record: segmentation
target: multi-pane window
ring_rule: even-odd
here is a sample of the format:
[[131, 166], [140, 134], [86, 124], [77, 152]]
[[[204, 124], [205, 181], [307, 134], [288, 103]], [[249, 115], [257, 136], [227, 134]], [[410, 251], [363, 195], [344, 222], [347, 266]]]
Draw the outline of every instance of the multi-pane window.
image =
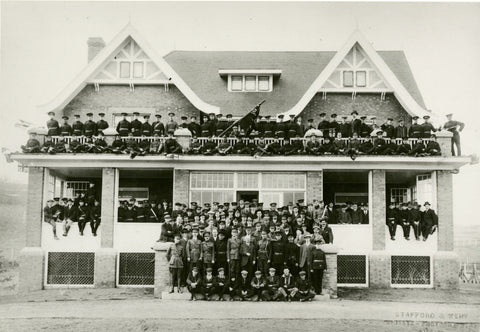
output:
[[346, 87], [366, 87], [367, 85], [367, 75], [366, 71], [362, 70], [358, 71], [353, 71], [349, 70], [347, 71], [343, 71], [343, 86]]
[[130, 78], [130, 62], [120, 62], [120, 78]]
[[121, 61], [119, 67], [119, 77], [122, 78], [144, 78], [144, 62], [142, 61], [132, 61], [134, 62], [126, 61]]
[[400, 203], [404, 203], [408, 202], [408, 188], [392, 188], [391, 191], [391, 201], [393, 202]]
[[238, 183], [237, 187], [239, 188], [246, 189], [250, 189], [250, 188], [254, 189], [258, 189], [258, 173], [238, 173]]
[[66, 181], [65, 184], [65, 188], [64, 197], [70, 198], [74, 198], [82, 192], [86, 193], [87, 190], [89, 186], [89, 182], [87, 181]]
[[269, 189], [301, 189], [305, 188], [305, 178], [304, 174], [300, 173], [262, 173], [262, 188]]
[[268, 92], [272, 91], [272, 75], [229, 75], [229, 91], [236, 92]]
[[144, 63], [142, 62], [134, 62], [133, 65], [133, 77], [136, 78], [143, 78], [144, 76]]

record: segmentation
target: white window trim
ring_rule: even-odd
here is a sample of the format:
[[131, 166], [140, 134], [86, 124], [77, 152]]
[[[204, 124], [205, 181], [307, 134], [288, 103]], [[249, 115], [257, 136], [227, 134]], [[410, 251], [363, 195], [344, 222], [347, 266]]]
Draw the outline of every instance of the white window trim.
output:
[[[130, 79], [145, 79], [146, 65], [147, 61], [145, 60], [125, 59], [116, 59], [117, 65], [117, 79], [129, 80]], [[121, 77], [121, 64], [122, 62], [129, 63], [130, 65], [130, 73], [129, 77]], [[143, 63], [143, 69], [142, 76], [140, 77], [134, 77], [134, 64], [137, 63]]]
[[[369, 87], [369, 70], [363, 69], [343, 69], [345, 70], [341, 70], [341, 86], [342, 88], [353, 89], [359, 88], [361, 89], [365, 89]], [[346, 72], [353, 72], [353, 86], [345, 86], [344, 83], [344, 73]], [[357, 86], [357, 82], [356, 75], [357, 77], [357, 72], [365, 72], [365, 82], [366, 82], [365, 86]]]
[[[273, 90], [273, 75], [271, 74], [255, 74], [251, 73], [253, 74], [229, 74], [228, 77], [228, 91], [231, 92], [237, 93], [238, 92], [258, 92], [256, 93], [272, 92]], [[259, 76], [265, 76], [269, 77], [269, 89], [267, 90], [259, 90], [259, 84], [258, 86]], [[242, 78], [242, 86], [241, 90], [232, 90], [232, 76], [241, 76]], [[256, 79], [255, 84], [255, 90], [246, 90], [246, 76], [255, 76]]]

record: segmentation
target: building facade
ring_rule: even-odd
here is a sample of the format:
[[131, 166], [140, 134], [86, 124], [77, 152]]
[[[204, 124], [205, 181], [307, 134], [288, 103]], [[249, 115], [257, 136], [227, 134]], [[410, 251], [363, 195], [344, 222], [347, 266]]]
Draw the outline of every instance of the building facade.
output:
[[[429, 157], [389, 156], [360, 156], [354, 162], [347, 156], [229, 156], [183, 155], [175, 160], [154, 154], [132, 159], [125, 155], [101, 154], [12, 154], [11, 158], [29, 170], [27, 210], [27, 242], [20, 259], [20, 288], [25, 291], [52, 287], [143, 287], [166, 282], [158, 276], [163, 265], [155, 261], [152, 246], [159, 237], [160, 224], [118, 222], [118, 201], [128, 198], [166, 200], [175, 203], [207, 203], [257, 199], [265, 205], [274, 202], [281, 206], [301, 200], [307, 203], [317, 200], [339, 204], [352, 201], [368, 204], [367, 223], [332, 225], [337, 251], [335, 272], [327, 277], [344, 287], [458, 287], [458, 260], [453, 251], [452, 178], [460, 167], [470, 162], [470, 157], [451, 156], [451, 133], [441, 131], [435, 138], [442, 148], [442, 155]], [[403, 51], [376, 51], [360, 32], [355, 32], [340, 50], [332, 52], [197, 52], [175, 51], [161, 58], [133, 27], [127, 26], [107, 45], [97, 38], [89, 41], [89, 64], [52, 102], [38, 107], [41, 112], [55, 111], [57, 118], [79, 114], [84, 121], [87, 113], [103, 113], [111, 128], [115, 128], [122, 113], [160, 114], [164, 120], [171, 111], [176, 117], [208, 114], [231, 113], [235, 119], [242, 118], [258, 101], [265, 100], [260, 115], [293, 115], [307, 125], [308, 118], [318, 123], [320, 113], [344, 115], [350, 120], [352, 111], [376, 117], [378, 125], [391, 118], [410, 124], [413, 117], [428, 115], [438, 122], [436, 115], [427, 110]], [[53, 240], [50, 226], [43, 222], [42, 210], [47, 199], [55, 197], [73, 197], [86, 190], [89, 183], [94, 183], [101, 203], [102, 222], [97, 236], [81, 236], [74, 232], [59, 240]], [[395, 242], [390, 239], [385, 221], [387, 205], [391, 202], [429, 201], [439, 217], [438, 230], [426, 241], [408, 241], [399, 234]], [[106, 130], [107, 142], [112, 140], [116, 132]]]

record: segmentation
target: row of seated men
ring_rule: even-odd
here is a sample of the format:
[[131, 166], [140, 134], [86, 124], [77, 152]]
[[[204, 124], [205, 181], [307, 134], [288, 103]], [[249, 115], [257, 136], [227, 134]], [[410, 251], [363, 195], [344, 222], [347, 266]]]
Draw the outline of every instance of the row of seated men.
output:
[[55, 240], [59, 240], [57, 233], [57, 223], [61, 223], [63, 230], [63, 236], [66, 237], [75, 222], [77, 225], [80, 236], [84, 235], [85, 228], [88, 223], [90, 224], [91, 232], [93, 236], [97, 236], [97, 232], [101, 222], [101, 206], [99, 200], [93, 196], [88, 197], [82, 193], [82, 195], [75, 198], [76, 199], [55, 197], [57, 198], [47, 200], [46, 204], [43, 210], [44, 221], [52, 226], [53, 235]]
[[[246, 134], [250, 137], [250, 130], [255, 130], [257, 134], [267, 137], [276, 137], [285, 138], [302, 137], [311, 129], [318, 129], [325, 136], [335, 136], [340, 132], [343, 137], [353, 137], [354, 132], [360, 137], [369, 137], [372, 132], [377, 129], [383, 129], [387, 138], [429, 138], [436, 129], [430, 122], [430, 116], [424, 116], [424, 122], [419, 125], [417, 116], [412, 117], [413, 123], [408, 128], [401, 118], [396, 127], [393, 122], [393, 118], [388, 118], [386, 122], [380, 126], [376, 124], [376, 116], [370, 116], [370, 124], [365, 123], [367, 116], [358, 117], [358, 112], [354, 110], [351, 114], [352, 120], [347, 122], [347, 116], [342, 116], [342, 122], [337, 122], [337, 114], [330, 114], [331, 121], [327, 120], [325, 113], [321, 113], [318, 125], [315, 124], [313, 119], [309, 119], [306, 127], [302, 123], [302, 118], [290, 115], [290, 121], [283, 121], [285, 115], [281, 114], [277, 115], [277, 120], [271, 119], [271, 115], [258, 116], [254, 125]], [[144, 115], [144, 122], [140, 121], [138, 112], [134, 112], [132, 121], [127, 120], [128, 113], [122, 113], [123, 119], [117, 124], [116, 131], [122, 136], [126, 136], [131, 132], [135, 137], [146, 136], [163, 136], [179, 128], [186, 128], [191, 132], [192, 136], [201, 137], [217, 136], [224, 134], [231, 136], [236, 136], [240, 134], [240, 129], [234, 130], [233, 126], [234, 122], [231, 114], [227, 114], [225, 121], [222, 114], [216, 115], [212, 113], [204, 116], [202, 124], [198, 123], [196, 116], [187, 117], [181, 115], [181, 124], [176, 123], [174, 112], [168, 113], [169, 119], [164, 124], [161, 120], [161, 114], [155, 114], [156, 119], [153, 123], [149, 123], [150, 115]], [[92, 113], [87, 113], [87, 122], [81, 123], [79, 114], [73, 115], [76, 119], [71, 126], [68, 122], [68, 116], [63, 116], [64, 123], [60, 125], [56, 119], [54, 112], [49, 112], [50, 119], [47, 123], [48, 135], [53, 136], [80, 136], [84, 135], [88, 137], [95, 136], [110, 126], [104, 119], [105, 113], [99, 113], [100, 120], [94, 122]]]
[[[292, 291], [295, 286], [294, 281], [297, 276], [300, 280], [312, 282], [308, 286], [309, 296], [313, 297], [315, 293], [320, 294], [322, 290], [323, 270], [327, 268], [324, 254], [320, 247], [325, 242], [317, 239], [313, 246], [310, 234], [304, 235], [304, 242], [298, 246], [293, 240], [293, 234], [289, 234], [287, 242], [282, 239], [282, 232], [274, 232], [275, 240], [270, 240], [265, 229], [261, 233], [260, 238], [246, 234], [242, 236], [236, 228], [232, 230], [231, 236], [227, 241], [224, 231], [218, 232], [216, 240], [209, 232], [205, 232], [202, 240], [199, 239], [199, 230], [195, 226], [191, 232], [182, 229], [182, 235], [176, 234], [167, 251], [171, 280], [171, 294], [176, 284], [179, 293], [185, 285], [192, 294], [192, 299], [215, 299], [251, 300], [254, 295], [256, 300], [269, 300], [292, 299], [295, 295]], [[279, 291], [279, 283], [284, 277], [287, 281], [285, 292]]]
[[[344, 140], [340, 132], [333, 140], [329, 136], [323, 137], [322, 143], [315, 135], [311, 135], [305, 144], [300, 140], [293, 140], [283, 145], [277, 140], [268, 144], [264, 137], [260, 136], [256, 142], [241, 138], [232, 146], [225, 136], [219, 143], [211, 139], [203, 144], [194, 138], [188, 153], [195, 155], [226, 155], [230, 154], [249, 155], [256, 157], [282, 155], [286, 156], [293, 155], [348, 155], [354, 160], [359, 155], [386, 155], [421, 156], [436, 156], [441, 155], [440, 145], [434, 140], [423, 141], [420, 137], [412, 146], [407, 138], [404, 138], [401, 145], [392, 140], [385, 140], [383, 131], [379, 130], [376, 138], [366, 139], [359, 139], [356, 133], [348, 140]], [[67, 145], [64, 140], [59, 140], [56, 144], [52, 140], [48, 135], [42, 146], [36, 138], [36, 134], [32, 133], [26, 145], [21, 147], [24, 153], [99, 153], [129, 154], [131, 158], [138, 156], [161, 154], [169, 155], [180, 154], [184, 152], [182, 147], [173, 136], [172, 131], [166, 141], [156, 140], [143, 140], [139, 142], [130, 134], [125, 142], [118, 136], [109, 147], [101, 132], [94, 140], [91, 136], [84, 144], [74, 139]]]
[[425, 242], [431, 234], [435, 231], [438, 226], [438, 216], [432, 208], [429, 202], [425, 202], [423, 211], [420, 209], [421, 205], [415, 202], [403, 203], [399, 203], [391, 202], [386, 212], [386, 224], [389, 230], [391, 240], [395, 240], [396, 232], [398, 226], [402, 227], [404, 239], [410, 240], [410, 233], [412, 229], [416, 240], [419, 241], [423, 238]]

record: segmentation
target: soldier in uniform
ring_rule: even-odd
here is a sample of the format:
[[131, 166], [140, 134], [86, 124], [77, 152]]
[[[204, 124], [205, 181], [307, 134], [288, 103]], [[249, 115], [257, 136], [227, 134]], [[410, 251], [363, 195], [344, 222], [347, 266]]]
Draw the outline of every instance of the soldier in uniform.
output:
[[382, 131], [386, 134], [384, 136], [391, 139], [396, 138], [396, 133], [395, 128], [393, 125], [393, 118], [387, 118], [387, 122], [381, 125], [381, 127]]
[[200, 137], [209, 137], [213, 135], [214, 134], [212, 129], [213, 123], [213, 122], [209, 120], [208, 116], [205, 115], [203, 118], [203, 122], [200, 127], [201, 133]]
[[228, 141], [226, 136], [225, 136], [221, 138], [223, 139], [222, 140], [219, 144], [217, 148], [218, 154], [223, 156], [229, 154], [232, 149], [232, 147]]
[[312, 283], [316, 293], [318, 295], [322, 294], [322, 285], [323, 273], [326, 268], [327, 270], [326, 260], [325, 255], [321, 248], [322, 241], [317, 241], [312, 249], [311, 255], [310, 268], [310, 272], [312, 276]]
[[214, 242], [211, 241], [211, 233], [207, 231], [207, 232], [204, 233], [204, 240], [202, 243], [203, 266], [203, 267], [208, 269], [208, 268], [212, 269], [215, 262], [215, 246]]
[[209, 156], [214, 155], [217, 151], [217, 144], [213, 141], [212, 137], [209, 137], [207, 143], [206, 141], [204, 145], [200, 150], [200, 152], [204, 155]]
[[307, 141], [305, 149], [306, 154], [311, 155], [320, 155], [321, 153], [321, 146], [316, 137], [316, 135], [311, 135], [309, 140]]
[[141, 135], [147, 137], [148, 137], [152, 136], [153, 128], [151, 124], [149, 123], [150, 115], [144, 115], [144, 119], [145, 121], [141, 126]]
[[329, 136], [331, 137], [335, 137], [337, 133], [338, 131], [339, 133], [339, 124], [336, 119], [337, 118], [337, 114], [333, 113], [332, 115], [331, 113], [331, 121], [329, 124]]
[[131, 132], [132, 132], [134, 137], [140, 137], [142, 134], [142, 123], [138, 118], [140, 114], [139, 112], [133, 112], [133, 119], [131, 122]]
[[305, 130], [305, 135], [309, 130], [313, 129], [317, 129], [316, 128], [313, 123], [315, 121], [312, 119], [308, 119], [307, 122], [307, 126]]
[[66, 145], [67, 144], [65, 140], [62, 138], [57, 141], [57, 142], [54, 146], [54, 152], [57, 153], [65, 153], [67, 152]]
[[191, 294], [191, 300], [195, 301], [204, 299], [202, 285], [202, 281], [201, 274], [198, 268], [194, 267], [189, 274], [186, 281], [187, 283], [187, 288]]
[[55, 145], [51, 137], [52, 136], [47, 136], [46, 135], [45, 140], [40, 150], [41, 152], [45, 153], [54, 154], [55, 152], [54, 147]]
[[337, 152], [336, 146], [332, 143], [334, 142], [330, 139], [330, 136], [325, 136], [324, 138], [323, 145], [322, 143], [319, 150], [320, 154], [324, 154], [328, 155], [337, 154], [338, 150]]
[[187, 124], [188, 117], [186, 116], [181, 116], [181, 122], [179, 126], [179, 128], [183, 128], [188, 129], [188, 122]]
[[111, 145], [106, 151], [109, 152], [116, 154], [122, 154], [124, 149], [125, 149], [125, 144], [123, 140], [121, 139], [120, 135], [117, 134], [114, 141], [113, 141]]
[[[436, 140], [431, 140], [427, 143], [425, 151], [427, 155], [432, 156], [440, 156], [441, 154], [441, 148], [439, 144]], [[435, 134], [432, 134], [431, 137], [434, 138], [435, 138]]]
[[253, 274], [255, 264], [256, 254], [256, 247], [252, 236], [244, 236], [242, 242], [240, 246], [240, 266], [242, 270], [246, 270], [249, 274]]
[[87, 137], [91, 137], [96, 135], [97, 133], [97, 129], [96, 124], [93, 120], [93, 113], [87, 113], [87, 120], [84, 124], [84, 135]]
[[259, 301], [263, 300], [262, 293], [266, 285], [266, 281], [264, 277], [262, 275], [262, 271], [258, 270], [254, 272], [256, 273], [255, 274], [251, 281], [252, 293], [252, 301]]
[[187, 127], [190, 131], [192, 134], [192, 136], [200, 137], [201, 135], [201, 127], [199, 123], [197, 123], [197, 117], [195, 116], [191, 116], [190, 118], [190, 122]]
[[285, 138], [291, 138], [296, 136], [297, 130], [297, 124], [294, 119], [295, 117], [295, 115], [291, 114], [288, 116], [290, 117], [289, 121], [288, 121], [284, 124], [285, 128]]
[[422, 137], [425, 138], [430, 138], [433, 133], [437, 131], [436, 129], [430, 121], [430, 117], [429, 115], [425, 115], [424, 117], [423, 115], [424, 123], [421, 125], [422, 129]]
[[275, 240], [271, 242], [272, 253], [272, 257], [271, 259], [272, 265], [276, 270], [278, 273], [282, 273], [283, 269], [286, 265], [285, 248], [285, 243], [283, 239], [282, 238], [282, 232], [280, 231], [276, 231], [275, 234]]
[[348, 117], [345, 115], [343, 116], [342, 117], [342, 121], [338, 126], [338, 130], [342, 135], [342, 137], [347, 138], [352, 136], [352, 128], [351, 123], [350, 123], [346, 121]]
[[229, 292], [229, 280], [226, 276], [225, 273], [225, 269], [222, 267], [218, 269], [218, 274], [216, 279], [217, 283], [216, 294], [219, 298], [220, 301], [230, 301], [231, 299]]
[[354, 111], [351, 112], [352, 119], [351, 124], [351, 128], [352, 132], [350, 136], [350, 137], [356, 132], [360, 138], [361, 134], [361, 130], [362, 124], [362, 120], [357, 118], [358, 114], [358, 112], [354, 110]]
[[170, 293], [173, 293], [175, 284], [177, 284], [177, 292], [182, 293], [181, 285], [181, 281], [182, 271], [184, 267], [183, 263], [183, 259], [185, 256], [185, 250], [180, 241], [180, 235], [175, 235], [174, 239], [174, 243], [170, 244], [170, 245], [166, 253], [166, 257], [169, 263], [170, 281], [171, 286]]
[[399, 120], [399, 124], [395, 129], [395, 137], [403, 139], [408, 138], [408, 128], [405, 126], [403, 118]]
[[274, 137], [275, 123], [275, 121], [270, 121], [271, 117], [270, 115], [267, 115], [263, 118], [265, 118], [264, 131], [264, 135], [266, 138], [270, 138]]
[[304, 150], [303, 141], [299, 139], [301, 137], [297, 136], [296, 139], [291, 139], [290, 143], [286, 143], [283, 147], [283, 151], [286, 156], [291, 155], [300, 155], [304, 153]]
[[298, 137], [304, 137], [305, 133], [305, 128], [302, 122], [302, 119], [299, 115], [295, 121], [295, 135], [293, 135], [293, 136], [289, 134], [289, 138]]
[[186, 250], [186, 255], [189, 266], [189, 270], [192, 271], [195, 266], [200, 272], [202, 268], [202, 261], [203, 257], [202, 252], [202, 241], [198, 237], [199, 232], [197, 228], [192, 228], [192, 238], [187, 241]]
[[227, 256], [227, 241], [226, 237], [225, 232], [224, 230], [220, 230], [218, 233], [218, 239], [215, 243], [215, 262], [216, 260], [215, 268], [216, 266], [217, 270], [221, 269], [219, 268], [228, 269]]
[[71, 226], [74, 222], [78, 222], [79, 212], [72, 199], [69, 199], [66, 208], [65, 206], [63, 210], [64, 218], [63, 230], [64, 228], [63, 236], [65, 237], [67, 236]]
[[410, 153], [410, 155], [412, 155], [416, 157], [421, 156], [425, 156], [425, 145], [422, 139], [423, 138], [418, 138], [415, 144], [414, 144]]
[[158, 137], [160, 137], [164, 136], [165, 132], [165, 128], [162, 122], [161, 121], [161, 114], [157, 114], [159, 113], [155, 114], [156, 119], [157, 120], [152, 123], [152, 131], [153, 135], [158, 135]]
[[266, 284], [265, 288], [262, 292], [262, 298], [266, 300], [267, 301], [275, 301], [279, 296], [278, 287], [279, 289], [280, 284], [280, 280], [278, 276], [276, 274], [276, 269], [272, 267], [269, 270], [269, 274], [266, 278]]
[[117, 131], [120, 136], [128, 136], [128, 135], [131, 131], [131, 123], [126, 119], [127, 115], [127, 113], [123, 113], [121, 114], [123, 118], [117, 125], [116, 131]]
[[174, 132], [177, 128], [178, 130], [178, 125], [176, 121], [174, 120], [175, 114], [176, 113], [170, 112], [168, 113], [169, 119], [165, 126], [165, 130], [168, 134], [170, 131]]
[[171, 131], [170, 130], [168, 137], [168, 138], [165, 142], [165, 155], [174, 154], [182, 154], [183, 152], [182, 148], [181, 146], [173, 136], [173, 132]]
[[268, 268], [271, 261], [271, 246], [270, 242], [267, 237], [267, 233], [266, 230], [262, 230], [261, 233], [261, 238], [258, 240], [257, 245], [257, 255], [256, 259], [257, 261], [257, 269], [261, 271], [266, 276], [268, 272]]
[[407, 137], [404, 137], [402, 143], [397, 147], [396, 154], [406, 156], [406, 155], [410, 155], [411, 150], [411, 146], [410, 145]]
[[72, 134], [72, 128], [70, 124], [68, 123], [69, 117], [67, 116], [62, 116], [62, 118], [64, 121], [64, 122], [61, 126], [59, 130], [60, 130], [60, 135], [65, 136], [71, 136]]
[[383, 134], [384, 134], [382, 130], [378, 130], [377, 132], [377, 136], [374, 140], [373, 144], [373, 148], [369, 151], [369, 154], [382, 155], [386, 154], [386, 142], [384, 138], [383, 139]]
[[104, 133], [103, 131], [108, 128], [109, 128], [109, 126], [108, 122], [104, 120], [105, 113], [102, 112], [98, 114], [100, 118], [101, 119], [97, 121], [96, 126], [97, 130], [97, 134], [101, 132], [102, 132], [103, 135]]
[[227, 242], [227, 261], [229, 265], [230, 271], [230, 277], [238, 278], [237, 277], [239, 273], [240, 257], [240, 251], [241, 241], [238, 237], [238, 232], [235, 228], [231, 232], [231, 238]]
[[217, 137], [224, 132], [228, 125], [227, 121], [223, 119], [223, 115], [221, 114], [217, 114], [217, 119], [215, 129], [215, 136], [217, 136]]
[[369, 137], [371, 132], [372, 132], [372, 128], [367, 124], [365, 122], [366, 116], [362, 116], [360, 117], [361, 121], [359, 136], [362, 137]]
[[308, 301], [312, 301], [315, 296], [315, 291], [314, 293], [313, 287], [310, 281], [310, 280], [307, 279], [305, 271], [301, 271], [299, 272], [299, 276], [297, 279], [295, 284], [295, 288], [292, 294], [295, 300], [299, 300], [301, 302]]
[[85, 205], [85, 201], [81, 200], [80, 200], [77, 208], [78, 210], [78, 224], [79, 232], [80, 236], [83, 236], [83, 233], [87, 222], [89, 222], [89, 209], [90, 208]]
[[422, 127], [418, 122], [419, 117], [417, 116], [413, 116], [412, 119], [413, 122], [409, 129], [409, 130], [408, 134], [409, 138], [419, 138], [423, 137], [423, 129]]
[[59, 130], [59, 124], [57, 120], [55, 118], [55, 113], [52, 111], [51, 111], [47, 113], [49, 114], [50, 118], [47, 122], [47, 136], [58, 136], [60, 131]]
[[396, 230], [398, 222], [398, 213], [396, 209], [395, 208], [395, 203], [391, 202], [386, 212], [386, 224], [388, 228], [391, 239], [391, 240], [395, 240]]
[[91, 207], [89, 212], [90, 214], [89, 218], [90, 222], [91, 229], [93, 236], [97, 236], [97, 231], [101, 222], [101, 208], [100, 203], [97, 198], [96, 200], [95, 198], [93, 206]]
[[320, 119], [317, 129], [321, 130], [324, 137], [329, 135], [329, 132], [330, 124], [328, 120], [326, 120], [326, 113], [319, 113]]
[[300, 249], [298, 245], [294, 242], [294, 237], [293, 233], [289, 233], [287, 236], [287, 241], [285, 248], [286, 263], [288, 268], [289, 268], [289, 271], [296, 275], [298, 270], [298, 265], [299, 253]]
[[[271, 154], [274, 155], [283, 155], [284, 153], [284, 149], [280, 144], [278, 140], [275, 140], [275, 141], [267, 145], [265, 145], [263, 139], [262, 141], [262, 145], [259, 147], [264, 149], [263, 153], [265, 153], [265, 150], [267, 155]], [[278, 139], [278, 137], [274, 137], [276, 138]]]
[[422, 229], [423, 241], [426, 241], [429, 235], [433, 233], [437, 227], [438, 223], [438, 217], [433, 209], [431, 209], [431, 206], [429, 202], [425, 202], [424, 205], [425, 210], [423, 211], [422, 218], [421, 226]]
[[192, 141], [190, 145], [190, 150], [189, 148], [188, 154], [191, 154], [196, 155], [201, 154], [202, 148], [203, 148], [201, 143], [200, 140], [198, 140], [196, 136], [192, 136]]
[[284, 116], [283, 114], [279, 114], [278, 116], [277, 114], [277, 123], [275, 124], [275, 128], [274, 133], [275, 137], [281, 138], [285, 138], [286, 136], [286, 123], [283, 122]]
[[41, 151], [41, 146], [39, 141], [37, 140], [35, 132], [31, 132], [29, 135], [29, 139], [27, 141], [26, 145], [22, 145], [21, 148], [23, 153], [40, 153]]
[[251, 154], [251, 151], [249, 147], [248, 147], [246, 143], [246, 139], [240, 137], [233, 147], [232, 152], [234, 154]]
[[[446, 115], [448, 121], [444, 124], [443, 128], [449, 131], [453, 134], [452, 141], [451, 145], [452, 145], [451, 151], [453, 156], [457, 155], [460, 156], [461, 154], [460, 140], [460, 136], [459, 132], [463, 131], [465, 124], [459, 121], [454, 120], [452, 119], [453, 115], [454, 114], [450, 113]], [[457, 153], [456, 155], [455, 152], [454, 146], [456, 147]]]
[[216, 295], [217, 282], [216, 279], [213, 275], [213, 270], [211, 267], [207, 267], [209, 268], [206, 268], [206, 274], [202, 282], [202, 287], [204, 298], [206, 301], [217, 300], [218, 298]]
[[84, 126], [82, 122], [80, 120], [80, 115], [76, 114], [74, 115], [75, 119], [75, 120], [72, 125], [72, 132], [73, 136], [82, 136], [84, 133]]
[[128, 133], [128, 137], [125, 143], [125, 149], [121, 152], [124, 154], [130, 154], [130, 158], [133, 159], [140, 153], [137, 141], [135, 140], [133, 136], [133, 132]]

